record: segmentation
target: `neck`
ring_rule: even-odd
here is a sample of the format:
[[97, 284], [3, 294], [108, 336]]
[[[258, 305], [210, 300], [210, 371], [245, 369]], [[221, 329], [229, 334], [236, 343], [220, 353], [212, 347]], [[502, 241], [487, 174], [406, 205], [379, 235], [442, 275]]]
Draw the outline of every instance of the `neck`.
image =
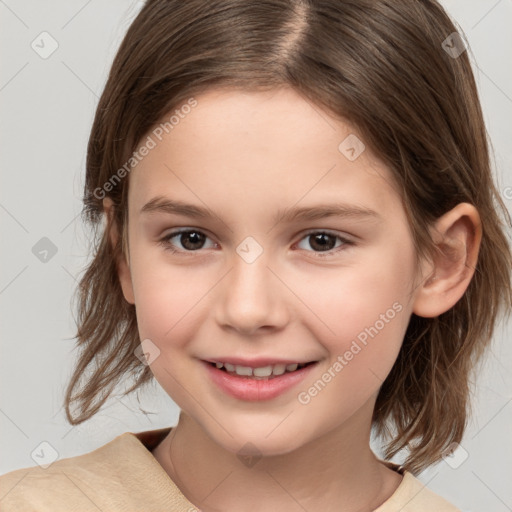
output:
[[154, 450], [153, 454], [189, 501], [204, 512], [231, 511], [264, 511], [279, 507], [282, 511], [331, 510], [347, 512], [371, 512], [388, 499], [398, 486], [403, 477], [379, 462], [370, 448], [370, 427], [363, 427], [370, 424], [373, 407], [365, 407], [355, 413], [349, 421], [289, 453], [269, 456], [244, 457], [226, 450], [213, 441], [191, 417], [182, 412], [178, 424]]

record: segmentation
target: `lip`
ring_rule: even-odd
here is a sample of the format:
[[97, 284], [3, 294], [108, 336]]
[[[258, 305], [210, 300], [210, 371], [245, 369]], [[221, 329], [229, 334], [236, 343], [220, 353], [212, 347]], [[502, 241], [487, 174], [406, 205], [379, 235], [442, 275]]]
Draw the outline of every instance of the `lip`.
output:
[[[270, 400], [290, 390], [304, 380], [317, 365], [318, 361], [294, 372], [287, 372], [279, 376], [261, 380], [240, 376], [233, 376], [223, 370], [217, 369], [211, 362], [201, 361], [213, 383], [223, 392], [235, 398], [246, 401], [257, 401]], [[259, 360], [257, 364], [261, 364]]]
[[259, 368], [271, 365], [284, 364], [282, 365], [295, 364], [293, 363], [304, 364], [313, 362], [316, 360], [308, 360], [302, 361], [287, 359], [263, 358], [247, 359], [239, 358], [235, 358], [227, 356], [226, 358], [221, 357], [214, 359], [209, 359], [205, 360], [206, 362], [213, 363], [219, 362], [248, 367], [255, 368]]

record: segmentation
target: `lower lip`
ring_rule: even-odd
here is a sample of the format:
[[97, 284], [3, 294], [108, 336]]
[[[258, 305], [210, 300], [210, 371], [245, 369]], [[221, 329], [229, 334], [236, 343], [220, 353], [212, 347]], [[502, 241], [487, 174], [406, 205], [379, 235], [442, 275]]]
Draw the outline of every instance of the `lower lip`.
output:
[[272, 399], [286, 392], [304, 380], [306, 376], [310, 373], [317, 363], [311, 364], [299, 370], [292, 372], [287, 372], [282, 375], [264, 380], [238, 376], [234, 376], [223, 370], [221, 370], [209, 363], [202, 361], [206, 367], [213, 382], [222, 390], [226, 393], [238, 399], [249, 401], [259, 401]]

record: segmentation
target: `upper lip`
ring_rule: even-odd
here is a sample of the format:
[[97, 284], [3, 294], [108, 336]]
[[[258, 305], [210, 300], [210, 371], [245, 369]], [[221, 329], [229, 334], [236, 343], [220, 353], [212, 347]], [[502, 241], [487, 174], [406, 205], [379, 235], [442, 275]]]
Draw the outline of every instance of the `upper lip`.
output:
[[278, 364], [287, 365], [296, 363], [299, 364], [304, 364], [317, 361], [311, 360], [285, 359], [267, 358], [269, 357], [264, 358], [246, 359], [241, 358], [225, 357], [221, 357], [217, 358], [213, 358], [204, 360], [207, 362], [214, 363], [218, 362], [231, 364], [237, 366], [242, 366], [254, 368], [258, 368], [267, 366], [272, 365], [280, 365]]

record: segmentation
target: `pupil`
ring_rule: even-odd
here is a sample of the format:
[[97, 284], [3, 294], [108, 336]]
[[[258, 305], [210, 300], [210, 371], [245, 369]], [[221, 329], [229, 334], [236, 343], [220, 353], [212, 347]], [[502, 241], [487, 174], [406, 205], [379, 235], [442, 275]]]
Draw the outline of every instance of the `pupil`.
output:
[[[201, 248], [194, 245], [197, 244], [202, 245], [200, 244], [204, 242], [204, 236], [196, 232], [191, 231], [189, 232], [182, 233], [181, 240], [182, 245], [188, 249], [196, 249]], [[189, 240], [191, 239], [193, 241], [190, 243], [184, 243], [184, 241]]]
[[[313, 248], [315, 244], [320, 244], [316, 247], [321, 249], [322, 250], [329, 250], [333, 248], [334, 248], [335, 242], [334, 243], [330, 243], [329, 244], [328, 239], [331, 239], [331, 242], [334, 240], [334, 236], [324, 233], [320, 233], [322, 234], [311, 235], [314, 241], [311, 245]], [[327, 243], [326, 244], [326, 240], [327, 238]]]

